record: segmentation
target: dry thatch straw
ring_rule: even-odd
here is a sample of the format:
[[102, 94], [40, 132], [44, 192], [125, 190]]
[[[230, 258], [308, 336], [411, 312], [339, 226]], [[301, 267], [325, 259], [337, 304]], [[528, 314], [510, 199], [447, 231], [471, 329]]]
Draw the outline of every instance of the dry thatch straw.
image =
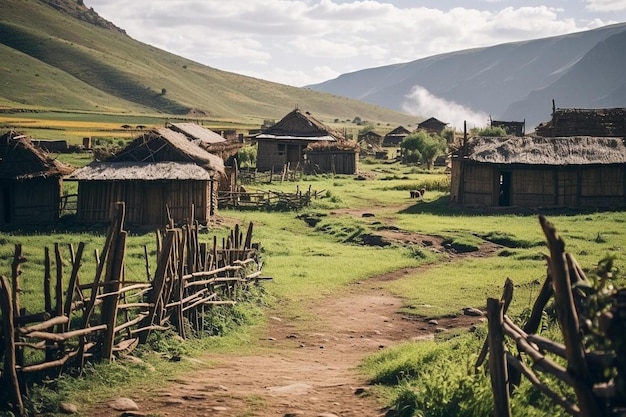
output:
[[569, 165], [616, 164], [626, 163], [626, 149], [623, 139], [619, 138], [582, 136], [576, 137], [546, 137], [527, 136], [523, 137], [478, 137], [470, 138], [468, 142], [467, 159], [478, 162], [500, 164], [556, 165], [560, 166]]
[[165, 180], [211, 180], [211, 173], [203, 168], [191, 162], [186, 163], [182, 162], [95, 162], [74, 172], [68, 179], [72, 180], [105, 181], [132, 180], [144, 180], [148, 181]]
[[224, 162], [220, 157], [210, 153], [188, 140], [186, 136], [181, 133], [176, 132], [166, 128], [157, 128], [139, 137], [129, 144], [126, 148], [106, 162], [192, 162], [200, 166], [209, 171], [224, 174]]
[[0, 178], [5, 179], [21, 180], [35, 178], [45, 178], [62, 176], [71, 173], [75, 168], [62, 163], [35, 146], [25, 134], [13, 131], [8, 131], [0, 137]]

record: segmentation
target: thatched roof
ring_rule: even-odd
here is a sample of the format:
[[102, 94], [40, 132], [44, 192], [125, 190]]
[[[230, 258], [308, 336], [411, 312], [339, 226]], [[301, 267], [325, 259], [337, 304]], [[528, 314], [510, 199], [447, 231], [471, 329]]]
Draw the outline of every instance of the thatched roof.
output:
[[200, 142], [199, 145], [207, 144], [213, 144], [226, 142], [226, 139], [217, 133], [211, 130], [194, 123], [171, 123], [166, 126], [170, 129], [183, 134], [191, 140], [195, 142]]
[[0, 179], [22, 180], [33, 178], [38, 178], [59, 177], [70, 173], [75, 169], [54, 159], [48, 154], [33, 145], [30, 138], [20, 132], [10, 131], [3, 134], [0, 138]]
[[348, 152], [356, 152], [359, 148], [359, 143], [352, 141], [347, 141], [343, 141], [327, 142], [315, 142], [309, 143], [305, 149], [305, 152], [331, 152], [335, 151]]
[[553, 137], [566, 136], [585, 136], [608, 137], [622, 137], [626, 136], [626, 108], [592, 109], [568, 108], [562, 109], [553, 109], [552, 119], [548, 122], [539, 124], [536, 129], [536, 134], [542, 136], [549, 136]]
[[157, 128], [137, 138], [119, 153], [106, 162], [192, 162], [210, 171], [224, 173], [224, 164], [221, 158], [208, 152], [197, 145], [188, 140], [186, 136], [182, 134], [166, 128]]
[[329, 141], [342, 140], [345, 138], [340, 133], [318, 121], [307, 112], [303, 113], [299, 109], [295, 109], [274, 125], [264, 130], [254, 138], [261, 139], [288, 140], [323, 141]]
[[94, 162], [74, 172], [68, 179], [71, 180], [104, 181], [114, 181], [137, 180], [147, 181], [168, 180], [191, 180], [206, 181], [211, 179], [211, 173], [199, 166], [191, 162]]
[[558, 165], [622, 164], [626, 162], [626, 147], [622, 138], [582, 137], [564, 137], [552, 138], [527, 136], [523, 137], [476, 137], [468, 139], [468, 146], [467, 159], [477, 162], [499, 164]]

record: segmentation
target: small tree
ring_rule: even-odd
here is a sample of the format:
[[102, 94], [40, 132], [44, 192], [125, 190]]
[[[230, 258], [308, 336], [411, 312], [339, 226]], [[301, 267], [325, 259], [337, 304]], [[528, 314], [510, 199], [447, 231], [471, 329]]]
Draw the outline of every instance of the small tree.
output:
[[424, 131], [417, 131], [405, 137], [401, 145], [403, 152], [405, 162], [421, 161], [427, 165], [428, 169], [431, 169], [436, 157], [443, 154], [446, 148], [446, 143], [444, 138], [438, 135], [431, 135]]
[[166, 88], [162, 88], [161, 91], [161, 95], [166, 95], [167, 91]]

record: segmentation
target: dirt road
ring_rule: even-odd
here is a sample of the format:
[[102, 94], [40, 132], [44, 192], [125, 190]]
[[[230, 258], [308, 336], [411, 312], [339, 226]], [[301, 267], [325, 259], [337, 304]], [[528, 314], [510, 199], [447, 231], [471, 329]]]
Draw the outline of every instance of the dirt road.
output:
[[414, 271], [404, 270], [352, 284], [341, 295], [310, 306], [311, 318], [287, 320], [268, 311], [270, 325], [268, 334], [260, 342], [267, 354], [244, 356], [217, 355], [209, 353], [202, 360], [212, 365], [194, 371], [182, 379], [165, 383], [161, 388], [130, 397], [140, 409], [132, 414], [112, 409], [107, 402], [102, 404], [89, 414], [97, 417], [131, 415], [172, 416], [256, 416], [371, 417], [384, 415], [386, 410], [368, 394], [367, 381], [357, 372], [357, 366], [366, 355], [404, 340], [432, 338], [437, 328], [467, 327], [476, 322], [476, 318], [462, 316], [452, 319], [440, 319], [436, 326], [423, 319], [408, 318], [399, 313], [402, 301], [382, 290], [381, 283]]

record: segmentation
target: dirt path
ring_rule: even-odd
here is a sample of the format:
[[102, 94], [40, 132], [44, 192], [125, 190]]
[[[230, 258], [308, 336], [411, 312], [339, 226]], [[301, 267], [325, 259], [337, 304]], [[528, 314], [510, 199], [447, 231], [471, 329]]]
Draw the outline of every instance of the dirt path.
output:
[[[367, 381], [357, 372], [357, 367], [365, 356], [401, 341], [433, 338], [435, 332], [450, 328], [467, 328], [479, 320], [475, 317], [462, 316], [439, 319], [437, 324], [401, 314], [402, 300], [383, 290], [384, 282], [419, 272], [420, 268], [397, 271], [352, 284], [339, 296], [325, 299], [307, 309], [315, 322], [303, 318], [289, 319], [268, 312], [269, 329], [267, 334], [259, 343], [259, 351], [265, 353], [246, 356], [208, 353], [202, 360], [208, 363], [181, 379], [166, 382], [161, 388], [129, 397], [139, 406], [138, 412], [126, 413], [112, 409], [108, 403], [101, 404], [88, 415], [96, 417], [123, 416], [257, 416], [368, 417], [383, 416], [386, 411], [368, 393]], [[447, 250], [439, 238], [393, 230], [381, 232], [385, 238], [406, 243], [420, 243], [440, 252]], [[489, 256], [499, 247], [486, 243], [480, 251], [469, 254], [448, 254], [454, 258], [465, 256]], [[361, 217], [361, 212], [348, 213]]]
[[423, 319], [411, 319], [400, 314], [401, 300], [383, 291], [380, 283], [411, 272], [406, 270], [377, 277], [349, 286], [342, 295], [311, 307], [311, 317], [316, 317], [315, 324], [297, 319], [292, 321], [270, 315], [269, 335], [260, 343], [268, 354], [245, 356], [236, 356], [209, 354], [200, 360], [210, 361], [211, 365], [194, 371], [185, 378], [169, 382], [159, 389], [130, 397], [139, 405], [139, 412], [124, 414], [111, 408], [108, 404], [102, 404], [89, 415], [98, 417], [128, 415], [185, 416], [318, 416], [363, 417], [384, 415], [385, 411], [367, 392], [367, 383], [355, 368], [366, 355], [404, 340], [432, 338], [435, 332], [447, 328], [468, 327], [478, 320], [474, 317], [461, 316], [450, 319], [440, 319], [438, 325], [429, 324]]

